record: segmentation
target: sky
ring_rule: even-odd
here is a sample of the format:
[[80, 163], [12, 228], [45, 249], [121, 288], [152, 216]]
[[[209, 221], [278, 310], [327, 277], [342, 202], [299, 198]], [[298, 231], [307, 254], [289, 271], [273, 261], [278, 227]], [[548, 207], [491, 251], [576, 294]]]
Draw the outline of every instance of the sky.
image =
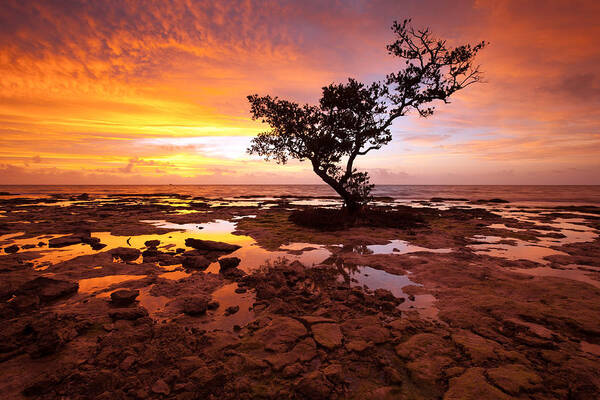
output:
[[490, 43], [477, 58], [486, 81], [454, 94], [451, 104], [440, 105], [433, 116], [425, 119], [413, 114], [397, 119], [392, 128], [393, 141], [384, 148], [358, 160], [357, 167], [368, 171], [376, 184], [600, 184], [600, 1], [455, 0], [389, 0], [216, 1], [174, 0], [33, 1], [3, 0], [0, 4], [0, 184], [241, 184], [320, 183], [306, 163], [292, 162], [283, 166], [248, 155], [245, 150], [254, 135], [269, 128], [251, 119], [247, 94], [273, 95], [303, 103], [317, 103], [323, 86], [352, 77], [367, 83], [378, 80], [402, 66], [384, 47], [395, 39], [390, 28], [394, 20], [411, 18], [415, 27], [428, 27], [452, 46], [484, 40]]

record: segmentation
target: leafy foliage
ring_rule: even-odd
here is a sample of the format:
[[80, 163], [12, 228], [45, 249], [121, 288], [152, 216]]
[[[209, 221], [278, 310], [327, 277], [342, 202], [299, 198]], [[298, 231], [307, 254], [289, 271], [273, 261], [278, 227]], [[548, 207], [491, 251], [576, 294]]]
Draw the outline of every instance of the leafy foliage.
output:
[[348, 209], [355, 211], [368, 202], [370, 193], [373, 187], [366, 172], [360, 172], [353, 166], [357, 157], [381, 148], [392, 140], [391, 126], [393, 121], [414, 110], [422, 117], [429, 117], [435, 112], [434, 101], [446, 102], [453, 93], [481, 80], [480, 67], [473, 64], [474, 58], [487, 43], [449, 47], [445, 41], [434, 38], [428, 29], [415, 30], [407, 19], [401, 23], [394, 22], [392, 29], [397, 39], [387, 46], [388, 53], [403, 60], [401, 70], [388, 74], [383, 82], [375, 82], [367, 85], [349, 77], [347, 83], [331, 84], [322, 88], [322, 95], [318, 105], [303, 105], [276, 97], [253, 95], [248, 96], [253, 118], [269, 125], [271, 130], [261, 133], [253, 140], [247, 152], [284, 164], [291, 158], [311, 162], [314, 172], [340, 195]]

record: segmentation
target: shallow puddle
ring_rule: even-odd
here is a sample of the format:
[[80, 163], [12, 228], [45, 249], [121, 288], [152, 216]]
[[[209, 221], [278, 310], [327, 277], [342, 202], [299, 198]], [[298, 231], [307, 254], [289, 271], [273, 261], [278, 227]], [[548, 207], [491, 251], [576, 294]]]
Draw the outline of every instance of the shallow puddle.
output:
[[178, 270], [175, 271], [172, 271], [168, 272], [158, 275], [158, 277], [171, 280], [178, 280], [182, 279], [187, 278], [193, 274], [184, 271]]
[[[545, 257], [553, 255], [565, 255], [566, 253], [546, 247], [540, 244], [535, 244], [515, 238], [503, 238], [495, 236], [487, 236], [477, 235], [472, 238], [479, 242], [486, 242], [468, 245], [468, 247], [474, 250], [478, 254], [484, 254], [496, 257], [504, 258], [512, 260], [528, 260], [544, 264], [550, 263]], [[499, 243], [502, 241], [509, 241], [515, 244]]]
[[144, 307], [148, 312], [150, 317], [157, 320], [164, 320], [167, 318], [161, 318], [160, 313], [165, 310], [167, 304], [173, 300], [173, 298], [162, 296], [156, 296], [149, 294], [154, 285], [150, 285], [139, 289], [140, 293], [137, 299], [139, 302], [140, 306]]
[[600, 288], [600, 281], [592, 279], [588, 274], [588, 272], [576, 268], [562, 269], [558, 269], [547, 267], [539, 267], [535, 268], [511, 268], [510, 270], [515, 272], [540, 277], [555, 277], [583, 282], [594, 286], [595, 287]]
[[111, 275], [93, 278], [83, 279], [78, 281], [79, 285], [79, 293], [93, 293], [103, 289], [105, 289], [113, 285], [133, 280], [137, 280], [142, 279], [146, 277], [146, 275]]
[[424, 252], [441, 253], [443, 254], [452, 252], [452, 249], [444, 248], [432, 249], [434, 248], [427, 248], [413, 245], [403, 240], [391, 240], [390, 243], [382, 245], [366, 245], [368, 255], [369, 254], [405, 254], [415, 252]]
[[[242, 293], [236, 293], [235, 291], [238, 287], [237, 283], [233, 283], [223, 286], [212, 293], [212, 299], [219, 302], [219, 308], [202, 323], [202, 328], [208, 330], [233, 330], [234, 326], [242, 327], [255, 319], [255, 313], [251, 309], [256, 300], [253, 292], [249, 291]], [[235, 313], [230, 315], [225, 315], [227, 307], [239, 306], [239, 310]]]
[[382, 289], [388, 290], [396, 297], [406, 300], [398, 306], [398, 309], [404, 311], [417, 311], [421, 317], [433, 319], [437, 319], [438, 310], [434, 305], [436, 299], [433, 295], [427, 294], [410, 296], [403, 291], [403, 288], [407, 286], [422, 286], [421, 284], [411, 281], [408, 275], [399, 275], [391, 274], [385, 271], [366, 266], [343, 266], [346, 276], [340, 276], [340, 282], [349, 279], [351, 286], [366, 287], [371, 290]]

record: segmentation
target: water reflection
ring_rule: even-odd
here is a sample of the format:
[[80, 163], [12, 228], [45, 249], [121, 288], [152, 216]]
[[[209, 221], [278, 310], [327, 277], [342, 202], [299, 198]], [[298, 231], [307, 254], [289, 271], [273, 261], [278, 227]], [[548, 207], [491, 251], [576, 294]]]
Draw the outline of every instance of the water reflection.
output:
[[383, 270], [376, 269], [368, 266], [361, 266], [344, 264], [340, 269], [341, 275], [337, 281], [349, 283], [351, 286], [360, 287], [365, 287], [370, 290], [385, 289], [390, 291], [395, 297], [404, 299], [404, 302], [399, 305], [398, 309], [402, 311], [416, 311], [422, 318], [437, 319], [438, 311], [434, 304], [437, 299], [432, 295], [426, 294], [411, 296], [404, 292], [402, 289], [408, 286], [416, 286], [421, 287], [422, 285], [410, 280], [409, 275], [398, 275], [389, 273]]
[[105, 276], [93, 278], [82, 279], [78, 281], [79, 285], [79, 293], [89, 294], [97, 292], [100, 290], [108, 288], [114, 285], [123, 283], [129, 281], [142, 279], [148, 277], [145, 275], [112, 275], [108, 276]]
[[[249, 291], [242, 293], [235, 293], [238, 288], [237, 283], [231, 283], [220, 288], [212, 293], [212, 299], [219, 302], [219, 308], [213, 313], [206, 317], [202, 324], [202, 328], [208, 330], [233, 330], [235, 325], [242, 327], [255, 319], [255, 313], [251, 309], [256, 300], [253, 292]], [[234, 307], [239, 305], [239, 309], [236, 313], [229, 315], [225, 315], [228, 307]]]
[[593, 279], [588, 272], [579, 269], [575, 266], [574, 268], [562, 269], [558, 269], [549, 267], [525, 268], [512, 268], [511, 271], [517, 272], [528, 275], [540, 277], [554, 277], [573, 280], [590, 284], [597, 288], [600, 288], [600, 281]]
[[528, 260], [545, 264], [550, 262], [544, 258], [553, 255], [566, 255], [566, 253], [546, 247], [540, 244], [533, 244], [529, 242], [513, 238], [506, 239], [501, 237], [493, 236], [476, 235], [472, 238], [478, 242], [485, 242], [468, 245], [468, 247], [474, 250], [478, 254], [486, 254], [495, 257], [499, 257], [514, 260]]
[[415, 252], [449, 253], [452, 252], [452, 249], [446, 248], [437, 248], [437, 249], [421, 247], [419, 246], [413, 245], [403, 240], [391, 240], [390, 243], [382, 245], [371, 245], [365, 246], [371, 254], [403, 254]]

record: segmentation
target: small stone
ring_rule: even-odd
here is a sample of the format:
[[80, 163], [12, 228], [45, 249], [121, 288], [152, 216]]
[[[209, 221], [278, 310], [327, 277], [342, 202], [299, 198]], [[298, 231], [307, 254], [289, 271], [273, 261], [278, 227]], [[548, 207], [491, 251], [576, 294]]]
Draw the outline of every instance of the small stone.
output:
[[323, 372], [328, 379], [333, 382], [342, 383], [343, 378], [343, 374], [342, 367], [341, 365], [336, 363], [337, 364], [332, 364], [323, 369]]
[[192, 269], [205, 270], [212, 262], [203, 256], [188, 256], [183, 258], [182, 265], [185, 268]]
[[201, 296], [191, 296], [184, 299], [183, 306], [183, 313], [190, 315], [198, 315], [205, 314], [208, 308], [209, 304], [207, 299]]
[[218, 301], [213, 301], [215, 300], [208, 302], [207, 308], [210, 310], [215, 310], [219, 308], [220, 304]]
[[239, 305], [234, 305], [236, 306], [231, 306], [226, 308], [225, 313], [226, 316], [234, 314], [238, 312], [239, 310]]
[[72, 235], [55, 238], [49, 240], [49, 248], [59, 248], [73, 245], [83, 243], [83, 236], [74, 234]]
[[235, 293], [242, 294], [242, 293], [246, 293], [247, 291], [247, 289], [245, 288], [239, 287], [235, 289]]
[[360, 352], [364, 351], [365, 350], [369, 347], [370, 347], [369, 343], [365, 341], [360, 339], [355, 339], [357, 340], [352, 340], [347, 343], [346, 342], [346, 347], [349, 351]]
[[298, 383], [297, 390], [305, 396], [310, 399], [329, 399], [331, 392], [331, 388], [329, 383], [322, 373], [318, 371], [313, 371], [304, 375]]
[[240, 258], [236, 257], [228, 257], [226, 258], [222, 258], [218, 260], [220, 267], [221, 271], [227, 270], [235, 268], [239, 265], [241, 261]]
[[293, 377], [299, 375], [302, 371], [303, 370], [302, 365], [298, 363], [294, 363], [285, 367], [283, 370], [283, 375], [288, 378]]
[[141, 253], [138, 249], [133, 248], [119, 247], [111, 250], [112, 257], [120, 259], [125, 262], [130, 262], [135, 260], [139, 258]]
[[226, 243], [222, 242], [218, 242], [207, 240], [203, 240], [191, 238], [187, 238], [185, 241], [186, 246], [191, 247], [197, 250], [213, 251], [220, 252], [232, 252], [240, 248], [240, 246]]
[[121, 289], [116, 291], [111, 294], [111, 301], [114, 305], [119, 306], [127, 306], [133, 303], [139, 294], [139, 290], [125, 289]]
[[19, 250], [19, 246], [15, 245], [13, 245], [6, 247], [4, 250], [6, 253], [11, 254], [17, 253]]
[[120, 367], [123, 370], [127, 370], [136, 362], [136, 358], [133, 356], [128, 356], [121, 362]]
[[146, 247], [150, 248], [153, 247], [155, 248], [156, 247], [160, 244], [160, 240], [149, 240], [144, 243]]
[[160, 379], [159, 378], [152, 386], [152, 392], [158, 394], [169, 395], [170, 391], [169, 387], [164, 380]]

